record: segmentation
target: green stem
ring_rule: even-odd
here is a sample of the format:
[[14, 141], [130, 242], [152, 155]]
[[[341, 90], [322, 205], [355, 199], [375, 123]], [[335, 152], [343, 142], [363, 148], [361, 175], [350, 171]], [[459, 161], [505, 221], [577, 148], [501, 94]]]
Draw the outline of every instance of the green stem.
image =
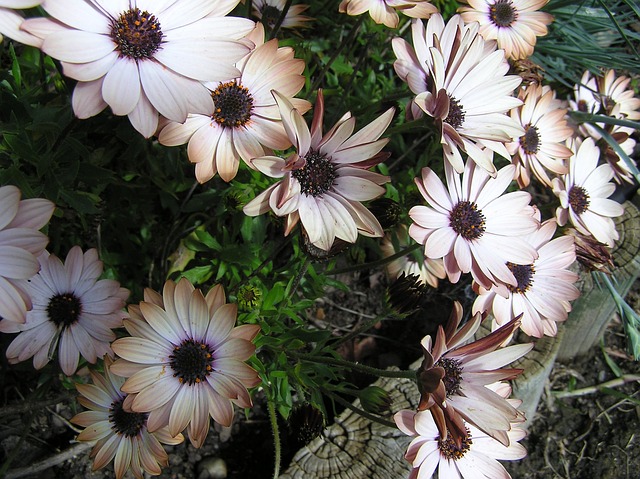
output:
[[405, 256], [423, 247], [422, 244], [418, 243], [411, 245], [399, 252], [385, 258], [371, 262], [347, 267], [325, 272], [328, 275], [335, 275], [368, 269], [372, 269], [386, 264], [394, 260]]
[[594, 123], [598, 122], [612, 125], [616, 125], [634, 128], [635, 130], [640, 130], [640, 122], [639, 122], [602, 115], [595, 114], [578, 111], [570, 111], [569, 114], [571, 118], [580, 123]]
[[412, 370], [399, 371], [385, 370], [363, 365], [340, 359], [330, 357], [318, 356], [304, 353], [300, 353], [293, 351], [286, 351], [285, 353], [296, 359], [323, 364], [327, 364], [340, 367], [378, 377], [401, 378], [416, 380], [416, 372]]
[[342, 405], [348, 409], [364, 417], [369, 420], [391, 428], [397, 428], [396, 424], [392, 422], [376, 416], [365, 411], [355, 406], [351, 403], [342, 398], [330, 391], [324, 388], [321, 388], [322, 393], [329, 397], [336, 402]]
[[279, 430], [277, 422], [277, 418], [275, 406], [273, 400], [268, 400], [268, 411], [272, 430], [274, 439], [274, 447], [275, 451], [274, 464], [274, 468], [273, 479], [278, 479], [280, 471], [281, 457], [281, 447]]

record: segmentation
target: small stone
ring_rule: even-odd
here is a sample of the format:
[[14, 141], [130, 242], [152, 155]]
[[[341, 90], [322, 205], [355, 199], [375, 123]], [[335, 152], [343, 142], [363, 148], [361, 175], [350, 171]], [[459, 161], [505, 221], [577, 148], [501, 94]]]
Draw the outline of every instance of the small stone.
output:
[[216, 457], [206, 457], [197, 465], [198, 475], [198, 479], [226, 479], [228, 474], [226, 463], [222, 458]]

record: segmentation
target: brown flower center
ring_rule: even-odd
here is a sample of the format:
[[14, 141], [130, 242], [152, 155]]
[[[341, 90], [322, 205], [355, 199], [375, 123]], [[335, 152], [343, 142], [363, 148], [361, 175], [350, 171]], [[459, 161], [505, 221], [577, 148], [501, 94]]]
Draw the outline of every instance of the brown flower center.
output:
[[518, 19], [517, 11], [513, 5], [511, 0], [497, 0], [490, 8], [489, 15], [492, 22], [499, 27], [509, 27]]
[[212, 372], [213, 350], [205, 343], [198, 342], [192, 339], [182, 340], [180, 345], [175, 347], [172, 354], [169, 357], [169, 363], [174, 372], [173, 376], [178, 378], [181, 383], [185, 383], [191, 386], [204, 380]]
[[578, 108], [579, 111], [584, 112], [588, 112], [589, 110], [588, 104], [586, 100], [579, 100], [577, 104]]
[[270, 5], [266, 5], [261, 12], [261, 21], [270, 28], [274, 27], [279, 19], [282, 13], [279, 9], [275, 7]]
[[162, 42], [163, 36], [158, 19], [153, 15], [146, 11], [142, 11], [138, 8], [131, 8], [120, 15], [120, 17], [112, 22], [111, 31], [111, 38], [115, 43], [121, 57], [128, 57], [136, 60], [150, 58], [159, 49]]
[[522, 294], [529, 290], [529, 289], [533, 283], [533, 277], [535, 273], [534, 265], [521, 265], [507, 262], [507, 267], [511, 270], [517, 281], [517, 286], [508, 285], [509, 291]]
[[540, 147], [540, 137], [538, 128], [530, 124], [529, 124], [524, 127], [525, 129], [525, 134], [520, 137], [520, 144], [522, 148], [526, 154], [532, 155], [538, 152]]
[[447, 116], [444, 121], [449, 124], [455, 129], [457, 129], [461, 126], [465, 119], [465, 113], [462, 106], [458, 100], [453, 97], [449, 96], [449, 111]]
[[123, 405], [124, 397], [113, 402], [109, 410], [109, 420], [112, 430], [119, 434], [129, 437], [134, 437], [138, 435], [140, 431], [146, 424], [148, 413], [128, 412], [123, 409]]
[[454, 461], [460, 459], [469, 451], [472, 441], [469, 429], [467, 429], [465, 436], [461, 438], [460, 445], [456, 444], [452, 434], [448, 433], [446, 440], [438, 439], [438, 447], [442, 456], [447, 459], [454, 460]]
[[330, 189], [337, 177], [335, 166], [331, 162], [325, 155], [310, 149], [308, 153], [304, 158], [306, 163], [302, 168], [292, 171], [292, 175], [300, 184], [301, 192], [308, 196], [316, 197], [322, 195]]
[[46, 308], [49, 319], [57, 326], [68, 327], [76, 322], [82, 311], [82, 302], [72, 293], [66, 293], [64, 294], [59, 294], [51, 298]]
[[450, 221], [450, 225], [456, 233], [460, 235], [467, 240], [474, 240], [481, 237], [485, 230], [485, 217], [474, 202], [464, 201], [460, 201], [452, 210], [449, 217]]
[[214, 104], [214, 112], [212, 117], [218, 124], [228, 127], [237, 127], [246, 125], [251, 117], [253, 105], [253, 98], [246, 87], [239, 84], [235, 81], [222, 83], [211, 93]]
[[585, 212], [588, 208], [590, 203], [589, 201], [589, 197], [586, 190], [580, 186], [574, 185], [570, 190], [568, 196], [569, 203], [574, 212], [579, 215]]
[[434, 367], [443, 367], [445, 374], [442, 380], [446, 390], [446, 396], [449, 397], [458, 393], [459, 393], [462, 380], [462, 373], [463, 369], [458, 360], [450, 358], [440, 358], [434, 365]]

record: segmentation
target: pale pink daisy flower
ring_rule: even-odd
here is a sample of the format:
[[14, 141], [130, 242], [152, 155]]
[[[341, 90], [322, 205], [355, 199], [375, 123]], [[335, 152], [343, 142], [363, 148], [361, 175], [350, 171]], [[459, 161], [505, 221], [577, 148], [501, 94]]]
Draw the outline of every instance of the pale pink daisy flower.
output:
[[286, 236], [300, 220], [311, 244], [328, 252], [336, 238], [352, 243], [356, 241], [358, 234], [377, 237], [383, 236], [383, 230], [375, 216], [360, 202], [374, 199], [386, 191], [381, 185], [389, 181], [389, 177], [367, 170], [389, 157], [380, 150], [388, 143], [389, 139], [379, 139], [392, 120], [394, 108], [388, 110], [371, 123], [354, 134], [355, 119], [349, 111], [323, 136], [322, 129], [324, 106], [322, 91], [318, 92], [311, 129], [307, 125], [300, 113], [287, 98], [274, 91], [285, 129], [296, 150], [286, 160], [280, 157], [268, 156], [252, 160], [253, 165], [268, 176], [282, 179], [257, 196], [243, 208], [246, 215], [255, 216], [273, 210], [276, 215], [286, 217]]
[[[392, 279], [396, 279], [403, 273], [408, 276], [411, 275], [416, 275], [421, 283], [425, 283], [434, 288], [438, 287], [439, 279], [444, 279], [446, 275], [442, 258], [434, 259], [425, 257], [422, 252], [414, 252], [409, 255], [394, 260], [388, 263], [386, 268], [389, 275]], [[381, 242], [380, 247], [384, 258], [394, 255], [410, 245], [410, 239], [406, 225], [400, 225], [395, 231], [395, 233], [387, 233]]]
[[418, 410], [429, 409], [444, 439], [451, 433], [455, 441], [464, 435], [463, 419], [507, 446], [510, 441], [507, 434], [513, 422], [524, 422], [524, 416], [514, 405], [488, 385], [517, 377], [523, 370], [504, 367], [528, 353], [533, 347], [533, 343], [501, 347], [513, 334], [520, 325], [520, 318], [515, 318], [483, 338], [467, 343], [476, 333], [483, 318], [482, 314], [476, 314], [460, 328], [463, 313], [461, 305], [456, 301], [447, 325], [438, 327], [435, 344], [429, 335], [422, 339], [424, 359], [418, 371], [418, 385], [421, 396]]
[[553, 192], [559, 197], [561, 205], [556, 209], [556, 217], [559, 225], [563, 226], [569, 220], [580, 233], [593, 236], [599, 241], [612, 247], [619, 236], [612, 218], [622, 215], [624, 211], [622, 205], [615, 201], [607, 198], [615, 191], [615, 184], [610, 182], [614, 174], [610, 165], [605, 163], [599, 166], [600, 150], [595, 144], [593, 139], [589, 137], [580, 143], [577, 139], [573, 148], [576, 152], [569, 160], [569, 173], [553, 180]]
[[408, 447], [405, 458], [413, 467], [407, 479], [428, 479], [434, 476], [437, 469], [437, 479], [510, 479], [510, 475], [498, 461], [503, 460], [513, 461], [524, 458], [527, 454], [525, 448], [518, 442], [526, 436], [525, 431], [515, 426], [506, 432], [509, 441], [504, 445], [470, 424], [465, 423], [465, 433], [458, 443], [451, 437], [443, 438], [438, 429], [431, 414], [427, 411], [416, 412], [403, 409], [394, 415], [394, 420], [401, 431], [410, 436], [415, 436]]
[[438, 13], [438, 9], [427, 0], [342, 0], [339, 6], [339, 12], [347, 14], [351, 16], [357, 16], [362, 14], [368, 12], [371, 18], [378, 24], [383, 24], [390, 28], [397, 28], [399, 21], [398, 11], [412, 18], [429, 18], [433, 13]]
[[111, 372], [112, 359], [105, 355], [104, 362], [104, 375], [91, 371], [92, 384], [75, 384], [79, 393], [78, 402], [89, 410], [78, 413], [69, 421], [84, 428], [77, 437], [78, 441], [96, 442], [89, 456], [94, 460], [92, 470], [95, 471], [104, 467], [113, 460], [116, 479], [122, 479], [129, 470], [138, 479], [143, 479], [146, 473], [152, 475], [159, 475], [162, 467], [168, 466], [168, 456], [161, 444], [176, 445], [185, 441], [181, 433], [174, 437], [170, 435], [166, 426], [150, 434], [147, 428], [147, 414], [134, 412], [127, 409], [125, 402], [128, 395], [120, 390], [125, 380]]
[[566, 162], [573, 152], [564, 144], [574, 133], [573, 127], [569, 126], [565, 118], [567, 110], [563, 107], [563, 103], [555, 97], [555, 91], [548, 86], [531, 84], [519, 91], [519, 96], [523, 101], [523, 105], [510, 111], [512, 116], [526, 131], [517, 141], [506, 145], [507, 149], [513, 156], [512, 161], [517, 166], [516, 179], [520, 187], [524, 188], [530, 184], [531, 173], [546, 186], [551, 186], [551, 179], [547, 171], [559, 175], [567, 173]]
[[210, 416], [222, 426], [230, 426], [234, 416], [233, 403], [244, 408], [251, 407], [252, 402], [247, 389], [261, 383], [257, 372], [244, 363], [255, 353], [255, 346], [252, 342], [260, 328], [254, 324], [235, 327], [238, 305], [226, 303], [224, 291], [220, 285], [211, 288], [205, 297], [199, 289], [195, 289], [187, 279], [183, 278], [177, 283], [166, 281], [162, 296], [150, 289], [145, 290], [145, 300], [138, 306], [129, 306], [130, 318], [123, 322], [131, 337], [120, 338], [113, 343], [112, 348], [120, 357], [111, 368], [113, 373], [128, 378], [121, 388], [123, 392], [135, 395], [128, 405], [134, 412], [149, 412], [148, 427], [152, 433], [168, 424], [170, 435], [175, 436], [189, 426], [189, 438], [194, 447], [201, 447], [210, 429]]
[[218, 172], [224, 181], [230, 181], [236, 176], [240, 159], [250, 166], [251, 159], [272, 154], [272, 149], [283, 150], [291, 146], [271, 90], [276, 89], [284, 96], [303, 114], [312, 106], [307, 100], [293, 98], [304, 85], [305, 79], [302, 73], [305, 67], [304, 60], [294, 58], [294, 50], [289, 47], [278, 48], [278, 39], [273, 39], [264, 44], [264, 29], [260, 24], [254, 35], [257, 46], [238, 66], [241, 76], [230, 81], [208, 84], [213, 101], [212, 109], [206, 114], [189, 114], [185, 123], [170, 122], [160, 130], [158, 138], [161, 144], [172, 146], [188, 143], [187, 153], [190, 161], [196, 164], [195, 171], [197, 180], [201, 183], [208, 181]]
[[109, 279], [98, 279], [104, 270], [95, 248], [83, 253], [79, 246], [74, 246], [69, 252], [64, 263], [54, 255], [49, 255], [46, 251], [38, 257], [41, 268], [39, 273], [31, 278], [28, 289], [34, 307], [28, 312], [25, 324], [21, 326], [21, 333], [12, 341], [6, 352], [9, 362], [13, 364], [33, 357], [34, 368], [40, 369], [48, 363], [57, 349], [59, 362], [63, 372], [70, 377], [77, 370], [80, 355], [93, 364], [106, 354], [113, 356], [110, 344], [116, 337], [112, 329], [121, 327], [126, 314], [122, 309], [129, 294], [128, 290], [121, 287], [117, 281]]
[[423, 168], [421, 177], [414, 180], [429, 206], [416, 205], [408, 212], [413, 221], [409, 231], [412, 238], [424, 246], [424, 255], [429, 258], [444, 258], [444, 267], [450, 281], [455, 284], [463, 273], [471, 273], [476, 282], [487, 288], [498, 282], [517, 285], [516, 278], [506, 265], [508, 260], [518, 264], [531, 264], [537, 256], [535, 249], [526, 241], [525, 236], [536, 231], [540, 225], [534, 215], [535, 211], [529, 204], [531, 195], [524, 191], [505, 192], [514, 177], [515, 165], [509, 165], [499, 170], [495, 178], [491, 178], [488, 173], [473, 162], [467, 161], [464, 173], [460, 176], [445, 162], [447, 188], [431, 168]]
[[[417, 96], [413, 101], [418, 108], [435, 119], [441, 131], [441, 142], [445, 158], [460, 174], [465, 167], [461, 152], [466, 152], [470, 159], [494, 176], [497, 172], [493, 162], [494, 152], [507, 159], [512, 159], [504, 144], [515, 140], [524, 134], [524, 129], [513, 119], [507, 115], [508, 111], [522, 104], [521, 100], [512, 95], [522, 80], [519, 75], [506, 75], [509, 69], [503, 50], [496, 50], [495, 41], [486, 41], [478, 33], [479, 24], [465, 25], [460, 16], [455, 14], [445, 25], [441, 14], [433, 14], [425, 27], [421, 20], [412, 20], [413, 47], [402, 38], [395, 38], [392, 43], [397, 59], [393, 66], [399, 76]], [[416, 108], [411, 103], [408, 110], [412, 116], [416, 116]]]
[[37, 273], [40, 268], [37, 257], [43, 252], [49, 240], [46, 235], [38, 231], [47, 224], [55, 208], [54, 204], [47, 200], [38, 198], [21, 200], [21, 191], [16, 186], [9, 185], [0, 187], [0, 332], [11, 333], [20, 331], [20, 325], [26, 321], [26, 313], [33, 305], [27, 289], [27, 280]]
[[[286, 0], [254, 0], [252, 4], [253, 14], [266, 26], [270, 29], [273, 29], [279, 19], [286, 4]], [[279, 28], [287, 28], [291, 29], [308, 27], [307, 23], [315, 19], [302, 14], [310, 7], [306, 4], [298, 4], [290, 6]]]
[[151, 0], [44, 0], [42, 6], [53, 19], [26, 20], [22, 27], [29, 32], [43, 38], [42, 51], [61, 61], [64, 75], [79, 81], [73, 92], [72, 103], [74, 113], [80, 118], [88, 118], [100, 113], [108, 104], [115, 115], [127, 115], [133, 126], [145, 137], [150, 137], [157, 129], [159, 113], [172, 121], [185, 122], [188, 113], [206, 113], [212, 110], [212, 97], [201, 81], [226, 81], [238, 76], [238, 70], [232, 65], [249, 51], [249, 47], [239, 40], [254, 28], [254, 23], [248, 19], [225, 17], [237, 4], [239, 0], [223, 0], [215, 1], [183, 0], [159, 2]]
[[547, 4], [550, 0], [461, 0], [469, 6], [463, 6], [457, 9], [465, 23], [477, 22], [481, 25], [479, 32], [487, 40], [497, 40], [498, 48], [504, 49], [506, 57], [516, 60], [532, 56], [538, 36], [545, 36], [548, 32], [547, 26], [553, 21], [553, 16], [547, 13], [538, 11]]
[[24, 44], [39, 47], [41, 44], [41, 39], [36, 36], [30, 34], [20, 28], [25, 18], [18, 12], [13, 9], [25, 9], [35, 7], [41, 4], [43, 0], [0, 0], [0, 43], [3, 39], [3, 35]]
[[606, 71], [603, 77], [597, 78], [598, 90], [598, 95], [604, 111], [606, 115], [618, 118], [633, 120], [640, 120], [640, 98], [637, 97], [633, 88], [629, 88], [631, 78], [624, 76], [620, 76], [616, 77], [615, 71], [611, 69]]
[[[576, 251], [573, 236], [562, 236], [552, 239], [557, 227], [556, 219], [551, 219], [544, 222], [538, 231], [528, 236], [527, 240], [537, 249], [538, 257], [532, 264], [526, 265], [507, 264], [518, 280], [518, 286], [494, 286], [489, 289], [478, 287], [478, 296], [473, 305], [473, 313], [489, 311], [494, 315], [494, 328], [505, 324], [514, 317], [521, 315], [521, 330], [530, 336], [539, 338], [543, 336], [555, 336], [557, 332], [557, 322], [565, 321], [571, 309], [570, 301], [577, 299], [581, 293], [573, 284], [579, 279], [578, 274], [568, 269], [576, 261]], [[499, 289], [504, 290], [498, 294]]]

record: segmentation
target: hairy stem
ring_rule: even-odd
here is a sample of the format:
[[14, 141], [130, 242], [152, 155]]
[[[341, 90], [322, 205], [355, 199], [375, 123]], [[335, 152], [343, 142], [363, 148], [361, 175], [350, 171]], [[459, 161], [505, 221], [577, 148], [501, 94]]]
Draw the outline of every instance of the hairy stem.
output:
[[274, 447], [275, 451], [273, 479], [278, 479], [280, 473], [281, 455], [281, 447], [279, 431], [275, 406], [274, 402], [272, 400], [268, 400], [268, 411], [272, 430], [274, 439]]

